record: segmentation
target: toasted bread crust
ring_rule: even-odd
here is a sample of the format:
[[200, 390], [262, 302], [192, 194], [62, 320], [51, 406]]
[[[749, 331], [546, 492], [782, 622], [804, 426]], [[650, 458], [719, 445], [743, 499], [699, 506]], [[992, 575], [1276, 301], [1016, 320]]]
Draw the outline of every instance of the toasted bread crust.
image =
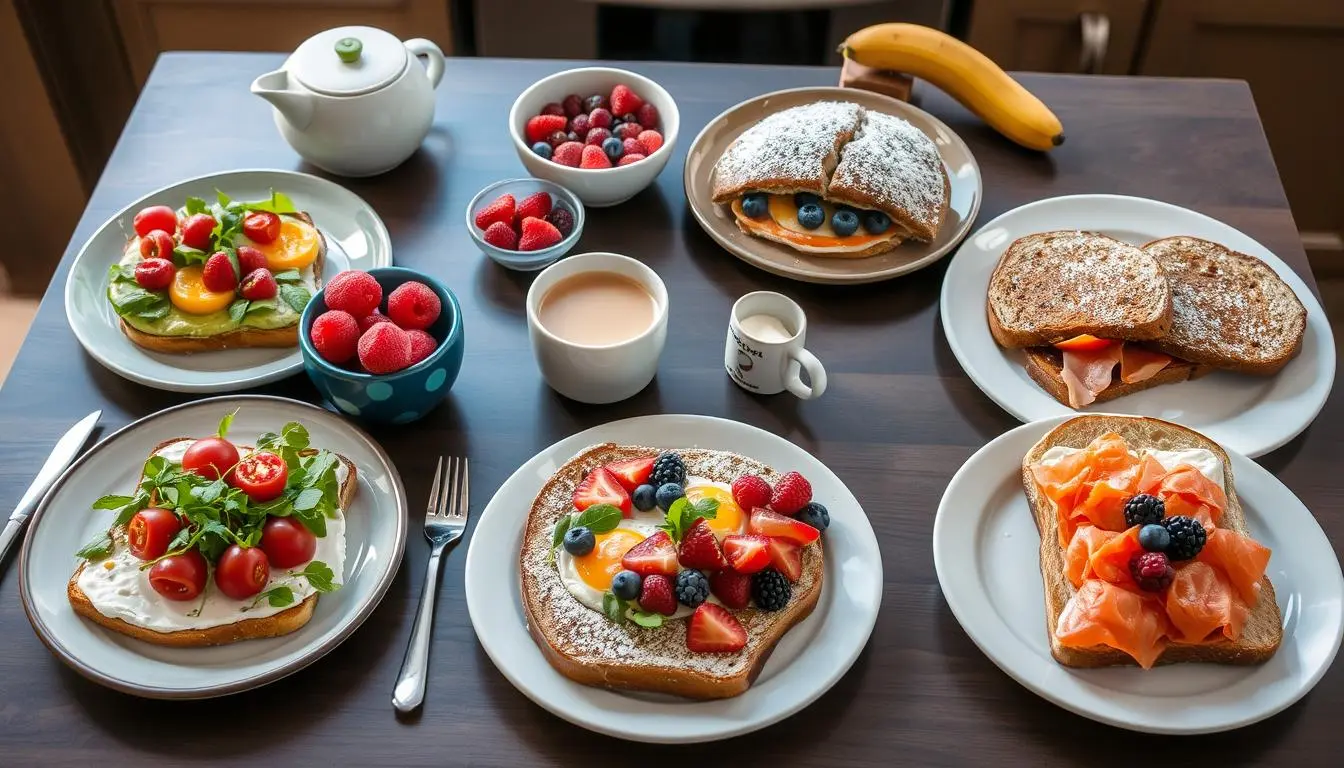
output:
[[[1198, 448], [1209, 450], [1221, 458], [1228, 505], [1218, 526], [1249, 536], [1244, 512], [1236, 493], [1229, 457], [1218, 444], [1186, 427], [1153, 418], [1100, 415], [1086, 415], [1070, 419], [1047, 433], [1023, 458], [1021, 468], [1022, 481], [1040, 537], [1040, 565], [1045, 597], [1046, 630], [1055, 660], [1070, 667], [1136, 666], [1136, 661], [1126, 653], [1104, 645], [1082, 648], [1062, 647], [1055, 636], [1056, 622], [1075, 590], [1065, 573], [1065, 550], [1058, 544], [1054, 504], [1041, 493], [1029, 469], [1049, 448], [1058, 445], [1082, 449], [1096, 437], [1107, 432], [1117, 432], [1134, 449], [1149, 448], [1163, 450]], [[1158, 659], [1157, 664], [1188, 663], [1221, 663], [1245, 665], [1263, 663], [1276, 652], [1282, 641], [1283, 623], [1273, 587], [1266, 575], [1262, 580], [1260, 598], [1247, 620], [1240, 639], [1234, 642], [1225, 638], [1211, 643], [1193, 644], [1173, 642]]]
[[[1034, 347], [1023, 351], [1025, 357], [1024, 366], [1032, 379], [1054, 398], [1066, 406], [1070, 405], [1067, 386], [1062, 377], [1063, 363], [1061, 354], [1054, 347]], [[1178, 383], [1202, 376], [1213, 368], [1178, 359], [1174, 360], [1155, 375], [1141, 382], [1125, 383], [1117, 377], [1113, 378], [1111, 385], [1096, 395], [1095, 403], [1100, 403], [1160, 385]]]

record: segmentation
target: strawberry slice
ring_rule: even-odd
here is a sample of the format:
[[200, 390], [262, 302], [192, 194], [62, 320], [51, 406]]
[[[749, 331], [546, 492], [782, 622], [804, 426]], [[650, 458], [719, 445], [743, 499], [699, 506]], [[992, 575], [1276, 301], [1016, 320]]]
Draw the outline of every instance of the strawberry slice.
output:
[[723, 568], [728, 565], [717, 539], [704, 518], [699, 518], [683, 536], [679, 551], [679, 560], [683, 567], [711, 571]]
[[723, 569], [710, 574], [709, 579], [711, 592], [727, 607], [735, 609], [747, 608], [751, 598], [751, 576], [728, 569]]
[[676, 548], [668, 534], [660, 530], [626, 552], [621, 561], [623, 567], [644, 576], [655, 574], [670, 576], [676, 575], [679, 569]]
[[626, 460], [609, 464], [604, 468], [614, 475], [626, 491], [632, 492], [639, 486], [648, 482], [652, 474], [656, 455]]
[[802, 547], [787, 540], [779, 538], [770, 538], [768, 547], [771, 564], [787, 578], [792, 582], [796, 582], [802, 574]]
[[687, 631], [686, 645], [691, 651], [699, 653], [726, 653], [738, 651], [745, 647], [747, 642], [747, 634], [743, 627], [729, 611], [721, 606], [706, 602], [701, 604], [692, 615]]
[[591, 471], [575, 489], [572, 498], [573, 505], [578, 511], [583, 511], [592, 506], [605, 503], [618, 507], [622, 513], [622, 517], [632, 517], [632, 503], [630, 497], [617, 478], [604, 468], [599, 467]]
[[730, 535], [723, 540], [723, 552], [734, 571], [745, 574], [756, 573], [771, 564], [770, 538], [759, 534], [749, 534], [745, 535]]
[[798, 520], [764, 508], [757, 508], [752, 511], [749, 524], [749, 531], [775, 538], [781, 538], [799, 545], [809, 545], [821, 535], [819, 530]]

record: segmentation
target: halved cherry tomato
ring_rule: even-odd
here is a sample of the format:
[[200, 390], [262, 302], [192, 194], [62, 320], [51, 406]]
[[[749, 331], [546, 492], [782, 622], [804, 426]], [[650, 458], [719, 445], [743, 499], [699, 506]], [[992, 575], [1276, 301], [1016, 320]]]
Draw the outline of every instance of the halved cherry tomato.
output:
[[217, 223], [214, 217], [204, 212], [188, 216], [182, 224], [181, 235], [183, 244], [194, 249], [205, 251], [210, 249], [213, 231]]
[[287, 480], [287, 467], [283, 459], [275, 453], [267, 451], [260, 451], [250, 455], [239, 464], [230, 481], [236, 487], [244, 491], [253, 502], [266, 502], [278, 497], [284, 490]]
[[127, 536], [130, 553], [142, 560], [153, 560], [163, 555], [172, 539], [182, 529], [182, 522], [174, 512], [160, 508], [147, 508], [135, 514], [127, 526]]
[[171, 234], [163, 230], [154, 230], [142, 236], [139, 242], [139, 251], [143, 259], [160, 258], [171, 260], [175, 243]]
[[208, 572], [206, 560], [198, 550], [192, 549], [180, 555], [168, 556], [154, 564], [148, 571], [148, 578], [153, 589], [167, 599], [182, 601], [194, 599], [203, 591], [207, 580]]
[[182, 460], [182, 468], [212, 480], [220, 478], [221, 474], [229, 473], [239, 463], [239, 452], [233, 444], [223, 438], [211, 437], [197, 440], [186, 450]]
[[160, 230], [170, 233], [176, 232], [178, 223], [175, 211], [167, 206], [161, 205], [148, 207], [137, 213], [133, 220], [133, 227], [137, 235], [143, 237], [155, 230]]
[[1116, 342], [1112, 340], [1098, 337], [1087, 334], [1082, 334], [1057, 343], [1053, 346], [1059, 349], [1067, 351], [1076, 351], [1080, 352], [1100, 350], [1105, 348]]
[[264, 525], [260, 545], [274, 568], [292, 568], [305, 564], [313, 558], [317, 544], [316, 536], [299, 521], [291, 517], [270, 517]]
[[215, 583], [226, 596], [236, 600], [246, 599], [259, 593], [269, 580], [269, 563], [265, 552], [257, 547], [244, 547], [234, 544], [224, 551], [216, 565], [215, 574]]
[[261, 211], [250, 212], [244, 219], [243, 226], [243, 232], [246, 237], [256, 242], [265, 244], [274, 242], [280, 233], [281, 223], [279, 216], [273, 213]]

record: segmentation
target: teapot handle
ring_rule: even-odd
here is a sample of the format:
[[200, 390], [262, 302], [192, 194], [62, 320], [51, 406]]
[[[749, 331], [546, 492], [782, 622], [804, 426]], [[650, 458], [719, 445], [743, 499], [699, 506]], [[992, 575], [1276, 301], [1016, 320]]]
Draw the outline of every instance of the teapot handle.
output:
[[413, 55], [427, 57], [427, 74], [432, 87], [437, 87], [442, 79], [445, 61], [444, 56], [440, 48], [430, 40], [422, 38], [418, 38], [405, 41], [404, 45]]

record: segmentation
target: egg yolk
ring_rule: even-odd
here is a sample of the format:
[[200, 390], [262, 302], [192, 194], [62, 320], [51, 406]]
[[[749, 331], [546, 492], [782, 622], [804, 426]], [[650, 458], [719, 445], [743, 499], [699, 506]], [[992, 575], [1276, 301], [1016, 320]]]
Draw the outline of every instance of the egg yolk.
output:
[[252, 243], [266, 258], [268, 268], [274, 272], [292, 269], [301, 269], [313, 263], [318, 256], [320, 245], [319, 235], [316, 229], [301, 221], [282, 217], [280, 231], [276, 239], [270, 243]]
[[208, 314], [223, 310], [229, 306], [235, 296], [233, 291], [214, 292], [206, 288], [203, 281], [203, 267], [198, 264], [177, 269], [169, 289], [170, 302], [181, 311], [191, 314]]
[[622, 560], [625, 554], [645, 538], [642, 534], [627, 529], [617, 528], [605, 533], [597, 534], [594, 549], [586, 555], [574, 557], [575, 567], [581, 580], [592, 588], [602, 591], [608, 590], [615, 575], [623, 569]]
[[719, 502], [715, 518], [707, 521], [708, 526], [719, 538], [742, 532], [744, 514], [733, 498], [730, 491], [713, 485], [694, 485], [686, 489], [686, 497], [692, 504], [706, 497]]

